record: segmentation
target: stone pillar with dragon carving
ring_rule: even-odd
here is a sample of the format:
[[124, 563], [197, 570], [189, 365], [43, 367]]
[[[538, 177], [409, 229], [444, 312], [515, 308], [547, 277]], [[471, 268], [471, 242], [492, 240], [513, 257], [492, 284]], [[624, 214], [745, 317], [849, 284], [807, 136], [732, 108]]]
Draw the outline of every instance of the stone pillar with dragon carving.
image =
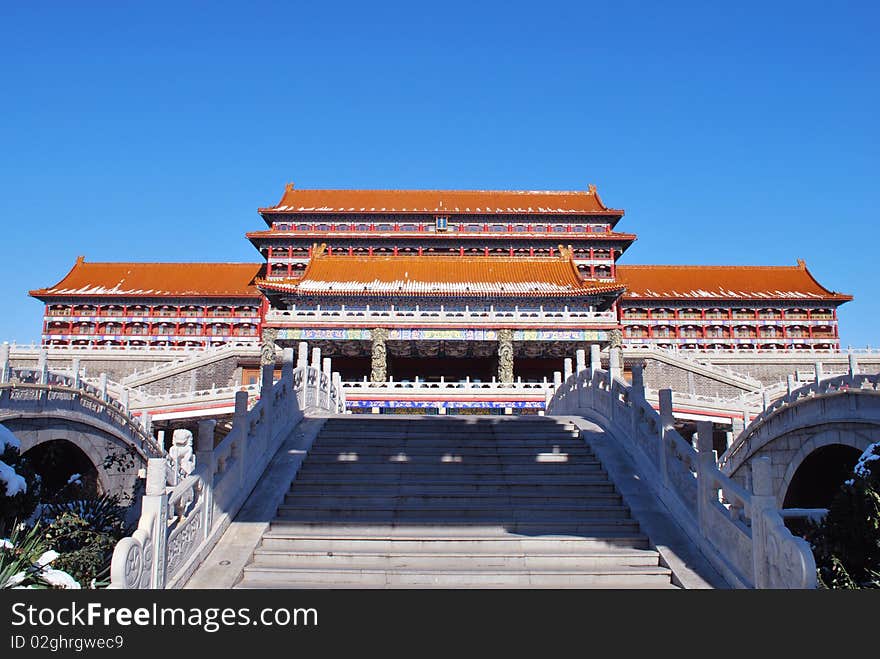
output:
[[619, 368], [621, 373], [623, 372], [624, 364], [622, 345], [623, 334], [621, 328], [615, 328], [609, 331], [609, 349], [617, 348], [618, 361], [617, 368]]
[[376, 383], [381, 383], [387, 381], [387, 354], [386, 343], [388, 336], [388, 330], [384, 328], [375, 328], [371, 330], [371, 382]]
[[271, 436], [272, 406], [273, 397], [269, 394], [273, 388], [275, 364], [275, 342], [278, 332], [276, 328], [264, 328], [262, 332], [262, 340], [260, 360], [261, 370], [261, 403], [265, 412], [265, 421], [263, 425], [266, 439]]
[[513, 336], [513, 330], [509, 329], [502, 329], [497, 332], [498, 340], [498, 379], [503, 384], [512, 384], [514, 380]]

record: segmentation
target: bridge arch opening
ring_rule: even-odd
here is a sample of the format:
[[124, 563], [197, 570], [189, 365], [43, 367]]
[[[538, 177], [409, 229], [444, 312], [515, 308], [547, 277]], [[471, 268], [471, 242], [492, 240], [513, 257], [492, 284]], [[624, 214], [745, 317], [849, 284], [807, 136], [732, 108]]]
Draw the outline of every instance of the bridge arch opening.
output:
[[87, 495], [96, 496], [102, 494], [104, 490], [100, 482], [98, 467], [92, 461], [85, 452], [72, 442], [64, 439], [56, 439], [39, 443], [26, 451], [23, 455], [41, 477], [43, 492], [49, 494], [57, 492], [66, 486], [72, 475], [79, 474], [82, 492]]
[[852, 476], [852, 470], [861, 454], [857, 448], [843, 444], [829, 444], [816, 449], [803, 460], [795, 472], [786, 491], [782, 508], [828, 508], [843, 482]]

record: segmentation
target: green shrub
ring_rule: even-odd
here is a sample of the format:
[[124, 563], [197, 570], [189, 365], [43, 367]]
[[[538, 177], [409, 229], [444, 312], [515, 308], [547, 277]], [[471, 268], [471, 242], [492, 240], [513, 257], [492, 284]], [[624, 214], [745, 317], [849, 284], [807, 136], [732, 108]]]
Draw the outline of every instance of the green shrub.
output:
[[[33, 469], [27, 459], [19, 455], [18, 442], [4, 426], [0, 425], [0, 462], [4, 478], [0, 479], [0, 537], [4, 537], [8, 529], [14, 528], [16, 521], [28, 519], [34, 512], [41, 496], [40, 477]], [[25, 484], [23, 489], [17, 486], [21, 484]]]
[[42, 577], [40, 568], [35, 564], [48, 547], [43, 531], [39, 524], [27, 529], [15, 524], [12, 532], [8, 538], [0, 539], [0, 589], [8, 589], [16, 587], [28, 587], [45, 588], [49, 586]]
[[824, 520], [812, 528], [808, 535], [816, 560], [820, 586], [835, 589], [880, 588], [880, 442], [870, 445], [860, 458], [854, 470], [853, 477], [845, 482], [835, 497]]
[[46, 537], [48, 544], [61, 554], [54, 563], [54, 567], [66, 571], [82, 584], [91, 584], [94, 580], [97, 586], [105, 584], [108, 579], [113, 550], [117, 542], [129, 532], [124, 521], [126, 509], [119, 505], [118, 497], [105, 495], [95, 498], [87, 498], [49, 504], [43, 513], [48, 522]]

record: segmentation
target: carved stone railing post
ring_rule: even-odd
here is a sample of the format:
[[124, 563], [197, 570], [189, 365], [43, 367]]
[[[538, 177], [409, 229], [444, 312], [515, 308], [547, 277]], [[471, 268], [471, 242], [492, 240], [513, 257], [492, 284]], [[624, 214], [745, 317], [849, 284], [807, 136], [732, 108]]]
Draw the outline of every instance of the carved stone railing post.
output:
[[72, 361], [71, 370], [72, 368], [73, 386], [75, 388], [79, 388], [81, 384], [81, 361], [79, 357], [75, 357]]
[[44, 348], [40, 350], [38, 358], [38, 365], [37, 369], [39, 372], [39, 383], [44, 385], [48, 383], [48, 350]]
[[297, 368], [303, 368], [307, 367], [308, 363], [308, 344], [304, 341], [300, 341], [298, 344], [297, 365], [296, 363]]
[[376, 383], [382, 383], [386, 381], [387, 377], [387, 360], [386, 343], [388, 335], [388, 330], [384, 328], [375, 328], [371, 330], [371, 382]]
[[817, 386], [823, 378], [823, 367], [822, 362], [816, 361], [814, 364], [814, 381]]
[[595, 373], [601, 370], [601, 361], [600, 346], [597, 344], [590, 344], [590, 377], [592, 378]]
[[344, 411], [342, 395], [342, 383], [340, 374], [337, 372], [332, 372], [331, 387], [335, 391], [337, 396], [336, 401], [336, 407], [330, 411], [339, 413]]
[[716, 461], [713, 449], [713, 425], [711, 421], [697, 421], [696, 447], [698, 451], [697, 458], [697, 488], [698, 496], [697, 507], [700, 532], [704, 537], [708, 537], [709, 508], [712, 504], [710, 484], [712, 480], [711, 474], [715, 467]]
[[772, 484], [771, 461], [767, 456], [752, 459], [752, 485], [753, 493], [751, 499], [752, 509], [751, 513], [752, 523], [753, 558], [753, 583], [755, 588], [768, 588], [768, 569], [766, 535], [766, 530], [764, 524], [764, 511], [775, 508], [775, 498], [772, 493]]
[[288, 383], [288, 386], [292, 386], [294, 363], [293, 365], [294, 355], [293, 348], [284, 348], [282, 352], [282, 369], [281, 376], [284, 381]]
[[575, 372], [579, 374], [586, 370], [586, 351], [583, 349], [577, 349], [575, 355], [576, 353], [575, 362], [576, 363]]
[[9, 381], [10, 365], [10, 348], [9, 344], [4, 342], [3, 344], [0, 344], [0, 383], [5, 383]]
[[167, 484], [167, 463], [165, 458], [149, 458], [147, 466], [147, 474], [145, 488], [145, 494], [142, 500], [141, 516], [149, 518], [153, 517], [155, 521], [151, 533], [152, 546], [151, 551], [151, 563], [150, 588], [163, 589], [165, 585], [165, 551], [167, 519], [168, 512], [166, 482]]
[[[204, 419], [199, 421], [198, 434], [196, 438], [196, 468], [201, 475], [205, 482], [205, 524], [204, 533], [207, 538], [214, 520], [214, 472], [216, 465], [214, 458], [214, 433], [217, 423], [214, 419]], [[239, 394], [244, 394], [244, 401], [245, 415], [247, 411], [247, 391], [238, 391], [235, 396], [235, 415], [233, 419], [233, 424], [239, 417]]]
[[[331, 401], [332, 367], [332, 359], [325, 356], [322, 360], [322, 373], [319, 382], [319, 406], [326, 409], [330, 409]], [[326, 390], [324, 387], [326, 381]]]
[[573, 366], [571, 358], [565, 358], [564, 360], [563, 377], [564, 381], [567, 381], [573, 373]]
[[318, 347], [313, 347], [311, 353], [311, 368], [313, 369], [314, 379], [311, 396], [309, 403], [315, 407], [319, 407], [321, 398], [320, 390], [321, 386], [321, 349]]
[[859, 368], [857, 358], [853, 352], [848, 355], [848, 373], [850, 377], [854, 377], [859, 374]]
[[622, 361], [620, 347], [612, 347], [609, 352], [609, 371], [611, 380], [619, 379], [622, 373], [621, 364]]
[[640, 364], [633, 364], [631, 368], [631, 389], [633, 398], [636, 400], [645, 401], [645, 396], [643, 374], [643, 366]]
[[102, 401], [106, 402], [109, 400], [108, 395], [108, 378], [106, 373], [102, 372], [99, 377], [99, 385], [100, 397]]
[[658, 393], [659, 403], [659, 414], [660, 418], [659, 437], [660, 442], [659, 453], [660, 458], [658, 467], [660, 471], [662, 486], [666, 489], [670, 487], [668, 465], [668, 449], [670, 441], [666, 434], [674, 429], [673, 400], [673, 394], [672, 389], [660, 389]]

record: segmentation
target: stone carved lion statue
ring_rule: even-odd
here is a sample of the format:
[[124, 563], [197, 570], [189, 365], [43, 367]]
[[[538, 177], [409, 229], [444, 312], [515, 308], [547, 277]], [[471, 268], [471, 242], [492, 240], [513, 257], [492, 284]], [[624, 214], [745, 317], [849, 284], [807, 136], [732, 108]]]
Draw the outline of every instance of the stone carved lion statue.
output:
[[193, 450], [193, 435], [191, 431], [184, 429], [175, 429], [172, 438], [172, 445], [168, 452], [168, 458], [175, 466], [178, 472], [187, 476], [191, 474], [195, 468], [195, 456]]

